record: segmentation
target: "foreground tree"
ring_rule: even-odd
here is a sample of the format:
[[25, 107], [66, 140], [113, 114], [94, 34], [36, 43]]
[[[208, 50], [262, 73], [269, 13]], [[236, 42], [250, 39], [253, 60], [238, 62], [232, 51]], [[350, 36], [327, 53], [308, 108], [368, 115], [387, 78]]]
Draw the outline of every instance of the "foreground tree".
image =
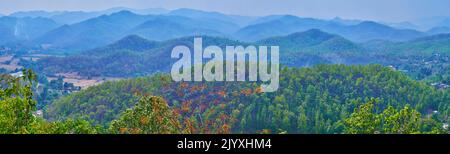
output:
[[[440, 133], [445, 133], [445, 130], [440, 127], [441, 125], [433, 119], [429, 118], [422, 118], [421, 114], [417, 111], [411, 108], [408, 104], [402, 110], [397, 110], [393, 107], [389, 106], [383, 111], [379, 113], [377, 110], [376, 105], [378, 101], [375, 99], [371, 99], [369, 102], [362, 105], [353, 112], [350, 117], [343, 120], [344, 128], [344, 133], [353, 134], [410, 134], [433, 133], [433, 134]], [[422, 128], [430, 128], [426, 130]]]
[[111, 124], [110, 128], [110, 132], [116, 134], [172, 134], [185, 133], [183, 130], [179, 121], [164, 99], [160, 97], [148, 96], [143, 96], [135, 107], [131, 109], [126, 110], [118, 120], [114, 120]]
[[91, 134], [99, 132], [87, 122], [82, 120], [69, 120], [61, 122], [48, 122], [41, 118], [34, 116], [33, 113], [36, 109], [37, 102], [33, 99], [33, 85], [35, 84], [36, 74], [29, 70], [23, 70], [22, 75], [18, 77], [16, 77], [6, 74], [0, 74], [0, 134]]
[[33, 99], [32, 85], [36, 79], [36, 75], [30, 70], [24, 70], [22, 77], [14, 77], [7, 74], [1, 74], [0, 79], [0, 133], [4, 134], [19, 133], [27, 133], [29, 124], [33, 122], [35, 118], [32, 113], [35, 109], [36, 103]]

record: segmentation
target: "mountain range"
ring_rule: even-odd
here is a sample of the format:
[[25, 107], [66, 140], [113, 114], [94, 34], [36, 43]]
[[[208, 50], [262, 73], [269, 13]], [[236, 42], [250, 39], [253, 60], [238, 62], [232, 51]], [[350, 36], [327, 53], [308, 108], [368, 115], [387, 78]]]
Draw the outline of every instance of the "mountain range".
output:
[[[245, 42], [232, 40], [220, 37], [200, 36], [203, 40], [203, 46], [216, 45], [224, 49], [225, 46], [248, 45], [266, 45], [264, 46], [277, 45], [280, 47], [280, 61], [283, 65], [299, 67], [322, 63], [329, 64], [365, 64], [378, 62], [387, 58], [384, 55], [394, 54], [399, 55], [428, 55], [436, 53], [450, 54], [450, 34], [442, 34], [425, 37], [405, 42], [395, 42], [380, 40], [375, 40], [364, 43], [356, 43], [338, 35], [327, 33], [317, 29], [312, 29], [303, 32], [299, 32], [279, 37], [273, 37], [253, 42]], [[129, 35], [111, 44], [64, 57], [50, 57], [39, 60], [37, 66], [43, 67], [38, 69], [51, 74], [61, 72], [78, 72], [84, 76], [134, 77], [157, 72], [166, 72], [176, 60], [170, 58], [171, 50], [178, 45], [186, 45], [193, 51], [193, 42], [194, 36], [183, 37], [164, 41], [151, 41], [137, 35]], [[382, 55], [380, 58], [376, 55]]]
[[330, 21], [321, 20], [310, 18], [301, 18], [294, 16], [286, 16], [279, 16], [278, 18], [270, 17], [270, 20], [264, 20], [265, 22], [248, 26], [243, 28], [236, 32], [236, 35], [239, 39], [253, 41], [263, 38], [288, 34], [315, 28], [331, 33], [338, 34], [353, 41], [359, 42], [363, 42], [375, 39], [383, 39], [395, 41], [404, 41], [424, 36], [427, 34], [415, 30], [397, 29], [384, 25], [375, 22], [367, 21], [360, 22], [355, 25], [349, 25], [343, 24], [334, 20]]
[[5, 17], [0, 17], [0, 44], [8, 42], [12, 42], [20, 40], [31, 40], [46, 33], [47, 32], [60, 26], [61, 25], [50, 19], [41, 17], [33, 18], [27, 17], [23, 18], [19, 18], [7, 16], [3, 16]]
[[445, 27], [445, 26], [443, 27], [437, 27], [433, 28], [428, 31], [427, 32], [427, 33], [432, 35], [446, 33], [450, 33], [450, 27]]
[[139, 15], [132, 13], [128, 11], [122, 11], [109, 15], [103, 15], [99, 17], [94, 18], [78, 23], [70, 25], [65, 25], [50, 31], [43, 35], [38, 38], [34, 41], [40, 44], [49, 44], [57, 48], [67, 48], [76, 50], [80, 50], [92, 48], [110, 43], [110, 41], [118, 39], [124, 36], [124, 33], [134, 27], [151, 18], [152, 16]]
[[32, 11], [22, 11], [13, 13], [8, 16], [23, 18], [21, 17], [33, 17], [31, 18], [39, 17], [48, 18], [53, 20], [58, 23], [63, 24], [74, 24], [85, 20], [103, 15], [107, 15], [118, 12], [126, 10], [137, 14], [144, 14], [142, 15], [151, 14], [162, 14], [167, 13], [170, 11], [165, 9], [160, 8], [138, 9], [134, 9], [122, 7], [114, 7], [116, 8], [112, 8], [100, 11], [93, 11], [89, 12], [83, 11]]
[[[448, 27], [437, 27], [425, 32], [412, 29], [395, 28], [387, 25], [397, 25], [394, 27], [413, 27], [411, 23], [383, 24], [378, 22], [337, 18], [329, 20], [310, 18], [305, 18], [289, 15], [273, 15], [261, 17], [253, 17], [234, 15], [228, 15], [217, 12], [209, 12], [190, 9], [179, 9], [171, 11], [163, 9], [145, 9], [114, 8], [106, 10], [90, 12], [76, 11], [59, 11], [51, 12], [41, 11], [19, 12], [0, 18], [0, 32], [5, 35], [0, 36], [0, 45], [20, 41], [34, 47], [41, 47], [45, 45], [44, 51], [51, 50], [67, 52], [77, 52], [96, 48], [112, 43], [130, 35], [137, 35], [149, 40], [164, 41], [182, 37], [200, 35], [221, 37], [246, 42], [256, 42], [261, 40], [275, 38], [306, 31], [312, 29], [316, 29], [333, 35], [337, 35], [349, 41], [357, 43], [369, 42], [373, 40], [383, 40], [393, 42], [404, 42], [432, 35], [450, 32]], [[341, 41], [343, 39], [337, 39], [329, 43]], [[347, 41], [342, 42], [348, 45]]]
[[[64, 57], [51, 57], [40, 59], [36, 65], [43, 68], [36, 68], [36, 70], [42, 70], [43, 72], [51, 74], [59, 72], [77, 72], [81, 75], [86, 76], [105, 76], [128, 77], [140, 76], [157, 72], [164, 72], [170, 69], [171, 64], [175, 62], [170, 57], [170, 52], [174, 47], [183, 44], [193, 49], [193, 41], [194, 37], [185, 37], [164, 41], [154, 42], [135, 35], [131, 35], [106, 46], [82, 52], [77, 54]], [[242, 45], [243, 43], [223, 38], [217, 37], [202, 36], [203, 40], [203, 45], [217, 45], [223, 47], [227, 45]]]
[[257, 44], [266, 45], [268, 46], [273, 45], [277, 45], [282, 47], [283, 51], [290, 52], [299, 52], [297, 51], [305, 52], [309, 51], [314, 52], [328, 52], [351, 51], [359, 51], [363, 50], [359, 48], [358, 45], [340, 36], [327, 33], [321, 31], [317, 29], [313, 29], [303, 32], [298, 32], [284, 36], [273, 37], [257, 41]]

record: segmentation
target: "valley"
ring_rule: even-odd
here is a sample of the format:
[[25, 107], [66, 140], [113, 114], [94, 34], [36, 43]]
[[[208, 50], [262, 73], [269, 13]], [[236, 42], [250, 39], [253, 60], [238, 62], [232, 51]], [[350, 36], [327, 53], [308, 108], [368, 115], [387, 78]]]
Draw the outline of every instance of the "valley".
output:
[[[88, 87], [100, 84], [106, 81], [110, 81], [119, 80], [123, 78], [103, 77], [93, 77], [81, 76], [76, 72], [62, 72], [60, 73], [52, 74], [45, 76], [46, 80], [51, 81], [56, 80], [59, 78], [57, 77], [62, 77], [65, 83], [75, 84], [73, 85], [82, 89], [86, 89]], [[13, 55], [5, 55], [0, 57], [0, 70], [3, 70], [3, 72], [9, 72], [16, 73], [24, 67], [18, 63], [21, 61], [36, 62], [43, 58], [52, 57], [54, 57], [54, 55], [32, 54], [28, 55], [17, 56]]]

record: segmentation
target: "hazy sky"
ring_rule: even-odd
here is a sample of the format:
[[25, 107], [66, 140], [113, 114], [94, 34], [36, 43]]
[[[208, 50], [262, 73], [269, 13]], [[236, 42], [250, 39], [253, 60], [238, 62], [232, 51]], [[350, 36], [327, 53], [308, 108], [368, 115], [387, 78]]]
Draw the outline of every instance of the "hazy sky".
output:
[[86, 11], [93, 10], [100, 10], [115, 7], [146, 8], [164, 8], [168, 9], [189, 8], [211, 11], [216, 11], [230, 14], [234, 14], [258, 16], [273, 14], [291, 14], [305, 17], [332, 18], [336, 16], [351, 19], [362, 19], [395, 22], [435, 16], [450, 16], [450, 0], [0, 0], [0, 13], [7, 14], [17, 11], [38, 10], [82, 10]]

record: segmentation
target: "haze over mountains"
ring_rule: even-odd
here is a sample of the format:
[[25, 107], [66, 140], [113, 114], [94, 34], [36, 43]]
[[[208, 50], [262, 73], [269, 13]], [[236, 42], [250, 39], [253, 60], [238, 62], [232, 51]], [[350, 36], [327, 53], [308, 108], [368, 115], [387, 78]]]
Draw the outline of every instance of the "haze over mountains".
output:
[[227, 15], [216, 12], [210, 12], [188, 9], [179, 9], [171, 11], [163, 9], [144, 9], [112, 8], [107, 10], [91, 12], [75, 11], [58, 11], [52, 12], [40, 11], [18, 12], [0, 18], [0, 30], [3, 34], [0, 38], [0, 45], [14, 45], [18, 42], [34, 49], [41, 50], [50, 50], [69, 52], [82, 51], [107, 45], [130, 35], [136, 35], [149, 40], [158, 41], [164, 41], [181, 37], [200, 35], [221, 37], [246, 42], [254, 42], [270, 38], [283, 36], [315, 29], [344, 38], [356, 44], [378, 40], [383, 40], [391, 42], [402, 42], [409, 41], [423, 37], [445, 33], [450, 33], [449, 23], [444, 17], [441, 22], [433, 21], [438, 26], [426, 31], [420, 31], [416, 29], [404, 29], [416, 27], [408, 22], [403, 23], [385, 24], [371, 21], [355, 20], [347, 20], [338, 17], [330, 20], [300, 17], [289, 15], [275, 15], [260, 17], [253, 17], [233, 15]]
[[42, 35], [51, 30], [60, 26], [61, 25], [57, 23], [50, 19], [46, 18], [38, 17], [34, 18], [26, 17], [22, 18], [18, 18], [6, 16], [2, 17], [0, 17], [0, 33], [2, 34], [0, 37], [0, 42], [5, 42], [17, 40], [31, 40], [36, 38], [37, 37]]
[[50, 12], [46, 11], [21, 11], [10, 14], [9, 16], [22, 18], [20, 17], [40, 17], [49, 18], [61, 24], [73, 24], [85, 20], [103, 15], [108, 15], [117, 12], [125, 10], [133, 12], [137, 14], [162, 14], [167, 13], [170, 11], [165, 9], [160, 8], [142, 9], [134, 9], [121, 7], [117, 7], [101, 11], [94, 11], [90, 12], [82, 11], [54, 11]]

